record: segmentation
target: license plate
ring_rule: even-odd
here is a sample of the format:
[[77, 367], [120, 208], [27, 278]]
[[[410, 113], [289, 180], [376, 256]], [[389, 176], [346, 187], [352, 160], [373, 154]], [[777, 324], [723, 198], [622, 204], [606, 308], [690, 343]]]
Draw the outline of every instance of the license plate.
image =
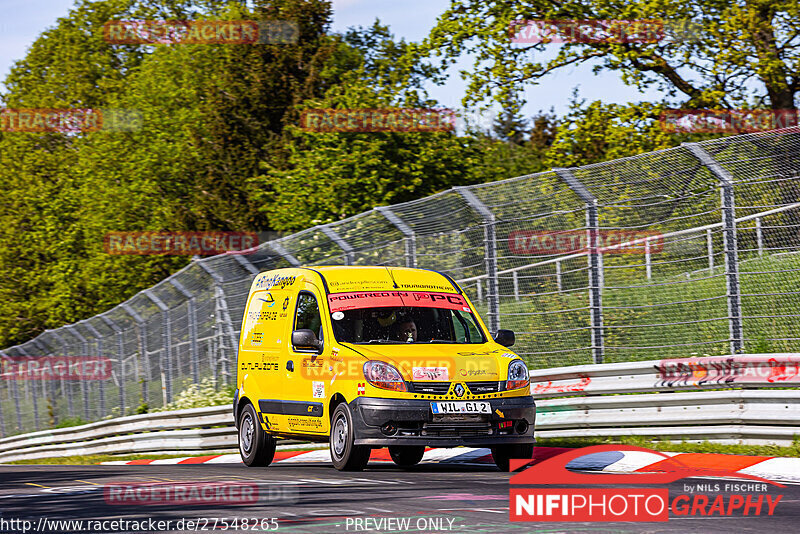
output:
[[431, 406], [433, 414], [490, 414], [491, 412], [490, 402], [466, 402], [432, 402]]

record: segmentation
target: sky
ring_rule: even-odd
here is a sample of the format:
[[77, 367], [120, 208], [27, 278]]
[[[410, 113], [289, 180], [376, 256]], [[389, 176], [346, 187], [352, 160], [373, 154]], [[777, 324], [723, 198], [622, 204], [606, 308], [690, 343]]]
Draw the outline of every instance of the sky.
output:
[[[333, 31], [343, 31], [352, 26], [369, 26], [378, 18], [384, 24], [389, 25], [396, 37], [412, 41], [422, 40], [434, 25], [437, 17], [449, 6], [449, 0], [333, 0], [334, 14]], [[593, 74], [589, 65], [565, 69], [548, 77], [545, 83], [527, 88], [525, 94], [527, 104], [523, 112], [531, 115], [540, 110], [546, 111], [552, 108], [560, 115], [566, 112], [573, 88], [578, 87], [582, 98], [613, 103], [658, 99], [659, 95], [654, 91], [644, 94], [623, 84], [616, 73]], [[58, 18], [67, 15], [75, 0], [0, 0], [0, 80], [5, 78], [15, 60], [23, 58], [28, 48], [42, 31], [54, 25]], [[465, 83], [454, 68], [447, 82], [444, 86], [428, 86], [429, 94], [444, 107], [461, 110]], [[471, 62], [464, 58], [456, 67], [470, 70]]]

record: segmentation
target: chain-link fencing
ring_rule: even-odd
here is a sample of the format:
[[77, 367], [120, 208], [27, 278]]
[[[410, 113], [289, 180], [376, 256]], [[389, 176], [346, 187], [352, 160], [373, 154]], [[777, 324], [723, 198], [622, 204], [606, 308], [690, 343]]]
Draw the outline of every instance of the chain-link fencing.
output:
[[92, 421], [162, 406], [188, 385], [209, 377], [226, 386], [234, 381], [239, 329], [251, 280], [260, 271], [289, 266], [328, 264], [412, 266], [443, 271], [461, 283], [493, 332], [502, 327], [517, 332], [516, 350], [533, 368], [747, 352], [794, 352], [800, 347], [800, 128], [790, 128], [713, 140], [579, 168], [559, 169], [471, 187], [459, 187], [419, 200], [374, 210], [265, 243], [248, 254], [232, 253], [201, 259], [111, 310], [81, 322], [45, 332], [29, 342], [0, 351], [2, 360], [40, 359], [44, 356], [98, 356], [110, 359], [109, 375], [103, 380], [14, 380], [5, 373], [0, 381], [0, 432], [3, 436], [51, 427], [66, 419]]

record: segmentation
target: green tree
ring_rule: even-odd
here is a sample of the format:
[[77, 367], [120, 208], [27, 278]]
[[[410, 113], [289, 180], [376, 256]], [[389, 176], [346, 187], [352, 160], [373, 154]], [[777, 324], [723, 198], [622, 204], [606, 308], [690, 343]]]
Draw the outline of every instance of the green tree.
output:
[[[494, 180], [511, 176], [521, 167], [519, 154], [530, 155], [524, 147], [509, 145], [487, 137], [458, 136], [453, 132], [418, 132], [311, 133], [293, 126], [286, 129], [287, 141], [284, 158], [264, 161], [264, 174], [253, 182], [261, 189], [256, 198], [276, 230], [292, 231], [343, 219], [379, 205], [388, 205], [415, 199], [455, 186]], [[429, 108], [437, 106], [423, 90], [423, 81], [437, 75], [435, 71], [419, 65], [401, 65], [410, 45], [401, 40], [397, 42], [387, 28], [377, 22], [369, 28], [352, 29], [343, 36], [325, 74], [335, 81], [321, 98], [305, 100], [299, 109], [312, 108], [356, 109], [373, 108]], [[404, 68], [408, 68], [412, 76], [403, 84]]]
[[[728, 108], [760, 106], [776, 109], [795, 109], [797, 92], [800, 88], [800, 54], [796, 29], [800, 23], [800, 4], [793, 0], [701, 0], [694, 2], [674, 0], [634, 0], [622, 3], [611, 0], [583, 0], [506, 2], [502, 0], [453, 0], [423, 43], [414, 49], [414, 56], [442, 55], [444, 64], [449, 65], [466, 52], [474, 56], [474, 69], [461, 73], [470, 81], [464, 105], [493, 99], [499, 102], [514, 100], [525, 85], [542, 81], [553, 71], [586, 63], [597, 71], [618, 71], [624, 82], [640, 88], [657, 87], [677, 104], [685, 108]], [[556, 57], [548, 61], [536, 61], [549, 44], [512, 44], [511, 22], [518, 20], [562, 20], [566, 19], [629, 20], [653, 18], [664, 22], [665, 38], [652, 42], [575, 42], [563, 45]]]

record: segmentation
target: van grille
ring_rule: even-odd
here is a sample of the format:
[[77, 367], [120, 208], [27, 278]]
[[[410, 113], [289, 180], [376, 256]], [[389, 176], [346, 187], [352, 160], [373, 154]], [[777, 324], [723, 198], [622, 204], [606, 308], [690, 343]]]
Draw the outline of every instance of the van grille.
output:
[[450, 386], [450, 382], [412, 382], [413, 388], [415, 393], [420, 393], [438, 395], [445, 395], [448, 393]]
[[424, 423], [423, 430], [427, 436], [437, 436], [441, 437], [448, 436], [486, 436], [492, 434], [491, 424], [488, 422], [476, 422], [472, 423], [458, 422], [454, 423], [438, 422], [433, 423]]
[[494, 393], [499, 391], [499, 382], [495, 381], [482, 381], [478, 382], [467, 382], [466, 384], [469, 390], [473, 394], [479, 394]]

